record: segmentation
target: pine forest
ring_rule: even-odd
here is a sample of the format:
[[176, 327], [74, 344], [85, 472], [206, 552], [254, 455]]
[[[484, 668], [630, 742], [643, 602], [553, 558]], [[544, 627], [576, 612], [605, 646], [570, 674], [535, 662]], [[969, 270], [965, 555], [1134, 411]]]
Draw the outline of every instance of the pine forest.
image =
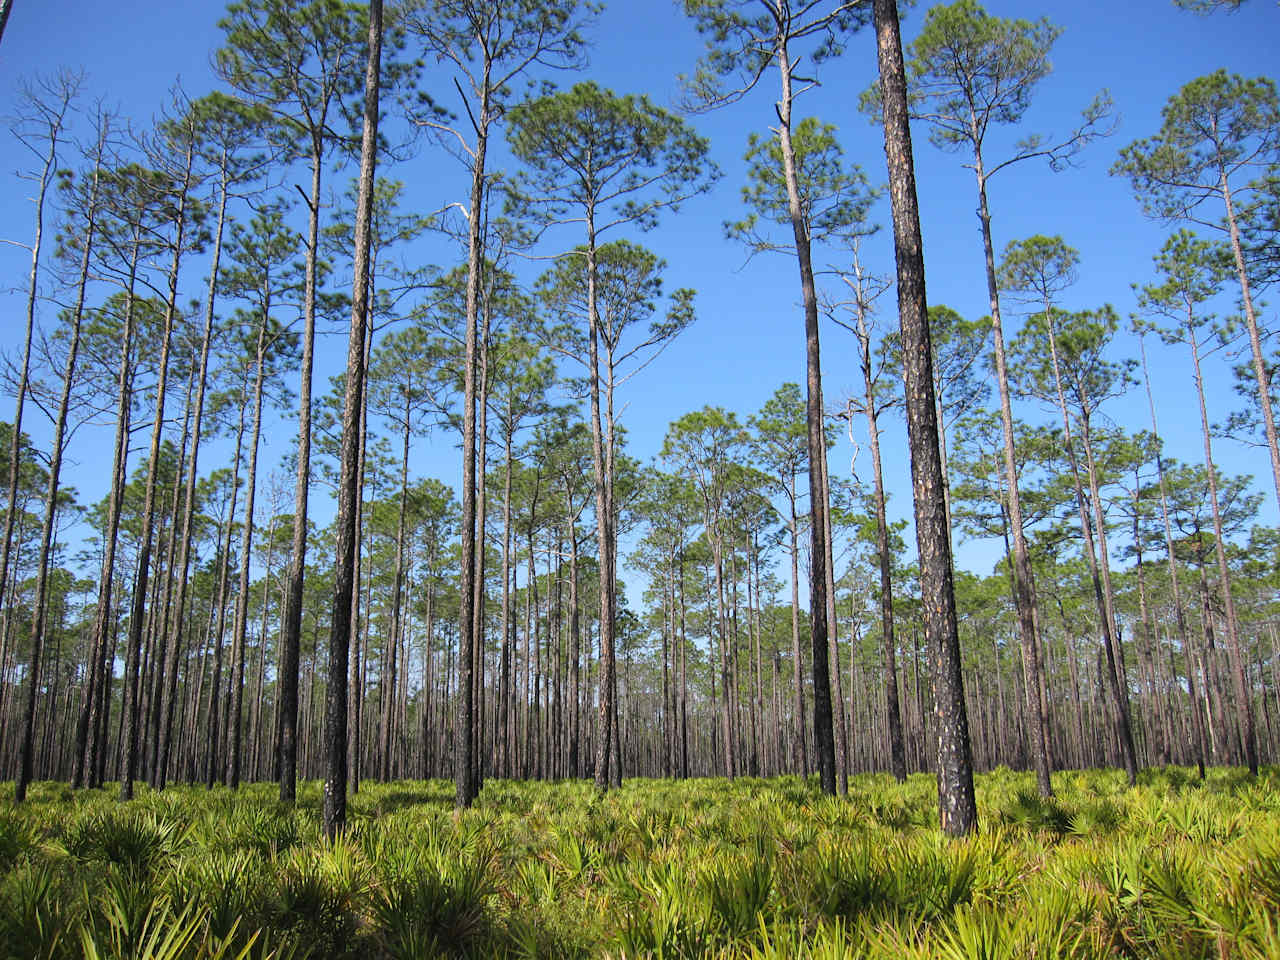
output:
[[1280, 958], [1280, 329], [1280, 92], [1273, 77], [1280, 8], [1273, 0], [1139, 0], [1131, 4], [878, 0], [222, 0], [172, 5], [0, 0], [0, 311], [0, 947], [0, 958], [713, 958]]

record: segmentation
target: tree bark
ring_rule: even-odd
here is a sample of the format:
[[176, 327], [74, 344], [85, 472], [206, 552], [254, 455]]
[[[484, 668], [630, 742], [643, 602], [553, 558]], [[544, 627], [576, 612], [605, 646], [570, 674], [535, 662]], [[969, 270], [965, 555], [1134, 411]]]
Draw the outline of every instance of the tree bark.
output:
[[[48, 149], [38, 177], [35, 200], [36, 212], [28, 281], [24, 345], [17, 387], [9, 457], [8, 493], [3, 539], [0, 549], [0, 607], [4, 604], [6, 589], [8, 585], [13, 539], [18, 510], [18, 497], [21, 461], [21, 440], [24, 409], [28, 385], [37, 302], [39, 297], [39, 267], [43, 244], [44, 213], [48, 187], [54, 176], [57, 163], [58, 138], [70, 100], [71, 90], [65, 87], [62, 103], [48, 124]], [[98, 143], [93, 183], [94, 197], [89, 215], [88, 236], [84, 243], [80, 276], [79, 295], [82, 310], [93, 228], [93, 205], [96, 195], [105, 127]], [[8, 17], [12, 0], [6, 0], [0, 8], [0, 36]], [[0, 733], [4, 732], [4, 719], [0, 716]]]
[[[906, 782], [906, 767], [898, 689], [892, 577], [880, 443], [880, 434], [872, 371], [870, 336], [866, 326], [864, 311], [859, 304], [856, 334], [860, 347], [865, 397], [865, 410], [872, 457], [876, 530], [876, 543], [880, 580], [880, 597], [888, 737], [890, 750], [890, 768], [897, 782]], [[950, 534], [950, 513], [944, 495], [944, 514], [947, 519], [948, 538]]]
[[933, 675], [940, 815], [943, 831], [952, 836], [968, 835], [978, 828], [968, 724], [961, 675], [949, 532], [946, 523], [932, 368], [932, 347], [928, 324], [924, 266], [906, 95], [907, 90], [896, 4], [893, 0], [873, 0], [883, 107], [885, 144], [894, 226], [905, 389], [922, 592], [922, 617], [934, 664]]
[[[242, 709], [245, 651], [248, 616], [249, 572], [253, 539], [258, 450], [261, 430], [267, 337], [271, 293], [266, 288], [256, 347], [254, 391], [253, 400], [254, 408], [249, 460], [235, 610], [233, 623], [231, 689], [227, 781], [232, 790], [238, 789], [241, 769]], [[263, 286], [269, 288], [269, 280]]]
[[186, 221], [194, 158], [194, 147], [189, 143], [184, 160], [185, 164], [174, 220], [175, 232], [168, 275], [168, 291], [156, 389], [156, 408], [153, 422], [147, 481], [143, 507], [140, 551], [129, 626], [128, 649], [133, 666], [125, 687], [123, 748], [125, 752], [120, 791], [122, 800], [132, 799], [139, 738], [139, 678], [140, 652], [149, 572], [161, 443], [162, 437], [172, 335], [178, 311], [177, 301], [179, 272], [185, 240]]
[[[15, 802], [24, 802], [33, 771], [34, 727], [42, 654], [48, 622], [48, 579], [54, 532], [68, 413], [77, 364], [83, 311], [84, 285], [82, 280], [78, 294], [78, 303], [72, 314], [72, 330], [63, 377], [63, 384], [51, 450], [45, 508], [37, 566], [37, 576], [31, 632], [31, 650], [27, 681], [28, 690], [24, 709], [18, 774], [15, 785]], [[92, 242], [93, 221], [91, 212], [84, 256], [88, 258], [88, 244]]]
[[823, 793], [836, 794], [835, 748], [832, 719], [831, 688], [828, 658], [826, 575], [827, 554], [825, 504], [822, 494], [822, 460], [825, 456], [825, 443], [817, 301], [811, 257], [810, 240], [801, 201], [795, 155], [790, 133], [792, 102], [792, 66], [785, 41], [779, 43], [776, 52], [781, 75], [782, 90], [778, 106], [780, 147], [782, 155], [789, 210], [800, 273], [804, 314], [807, 398], [806, 404], [811, 530], [810, 615], [813, 658], [814, 706], [814, 742]]
[[329, 644], [325, 720], [326, 779], [324, 789], [323, 828], [330, 841], [345, 827], [348, 766], [347, 745], [347, 675], [354, 594], [358, 587], [355, 577], [358, 546], [356, 516], [359, 485], [358, 467], [360, 440], [359, 420], [364, 398], [365, 347], [369, 308], [369, 266], [373, 196], [376, 158], [383, 18], [382, 0], [371, 0], [359, 187], [354, 236], [355, 243], [351, 325], [349, 335], [344, 401], [340, 483], [338, 494], [336, 563]]
[[1202, 436], [1214, 527], [1216, 557], [1227, 631], [1227, 646], [1237, 702], [1236, 710], [1246, 763], [1251, 776], [1257, 777], [1258, 762], [1255, 720], [1250, 693], [1246, 679], [1243, 658], [1240, 650], [1238, 621], [1231, 585], [1230, 572], [1225, 552], [1224, 535], [1218, 495], [1217, 472], [1213, 457], [1198, 345], [1193, 325], [1188, 322], [1187, 327], [1192, 353], [1202, 426]]
[[159, 739], [157, 787], [163, 788], [170, 755], [174, 709], [177, 691], [177, 665], [181, 647], [180, 640], [189, 584], [188, 576], [195, 516], [195, 496], [198, 456], [201, 439], [209, 355], [213, 338], [214, 310], [228, 195], [227, 156], [224, 150], [221, 164], [223, 173], [219, 187], [217, 226], [214, 235], [197, 382], [196, 399], [186, 483], [187, 495], [183, 515], [178, 576], [178, 587], [171, 625], [172, 643], [166, 673], [167, 680]]

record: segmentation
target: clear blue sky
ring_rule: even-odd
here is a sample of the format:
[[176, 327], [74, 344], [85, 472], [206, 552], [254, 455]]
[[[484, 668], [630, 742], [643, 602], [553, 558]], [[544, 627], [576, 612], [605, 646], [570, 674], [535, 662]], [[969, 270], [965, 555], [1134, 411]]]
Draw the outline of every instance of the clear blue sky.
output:
[[[993, 150], [1028, 132], [1062, 133], [1100, 88], [1110, 89], [1121, 121], [1116, 136], [1088, 148], [1079, 168], [1056, 174], [1032, 162], [999, 175], [991, 190], [996, 245], [1035, 233], [1060, 234], [1083, 254], [1080, 280], [1063, 305], [1077, 309], [1113, 303], [1123, 318], [1135, 307], [1130, 285], [1151, 280], [1151, 260], [1168, 230], [1142, 218], [1127, 183], [1106, 174], [1119, 147], [1156, 130], [1161, 106], [1183, 83], [1220, 67], [1251, 76], [1272, 70], [1280, 31], [1280, 9], [1270, 0], [1251, 0], [1240, 13], [1203, 18], [1177, 10], [1166, 0], [1017, 3], [992, 0], [987, 11], [1004, 16], [1047, 17], [1065, 30], [1054, 51], [1055, 72], [1042, 85], [1022, 128], [993, 139]], [[803, 380], [804, 355], [797, 275], [793, 260], [780, 256], [758, 258], [745, 267], [742, 249], [723, 237], [721, 222], [741, 216], [742, 154], [748, 132], [763, 131], [772, 117], [773, 89], [767, 85], [738, 105], [691, 121], [712, 141], [713, 155], [726, 174], [719, 185], [639, 239], [669, 261], [667, 286], [697, 288], [699, 320], [683, 338], [627, 388], [625, 417], [633, 454], [646, 460], [657, 452], [669, 421], [704, 404], [722, 405], [744, 416], [756, 410], [783, 380]], [[144, 127], [178, 77], [192, 96], [214, 87], [209, 55], [221, 41], [219, 3], [91, 2], [84, 0], [17, 0], [0, 49], [0, 111], [12, 113], [18, 79], [62, 66], [85, 69], [90, 97], [101, 96]], [[983, 316], [987, 306], [972, 176], [960, 159], [930, 147], [921, 129], [916, 147], [930, 303], [946, 303], [969, 317]], [[588, 77], [619, 92], [645, 92], [661, 104], [674, 102], [678, 73], [692, 69], [702, 41], [674, 3], [613, 1], [596, 24]], [[837, 125], [845, 148], [876, 183], [885, 179], [881, 135], [856, 111], [857, 95], [874, 79], [874, 38], [866, 32], [852, 39], [845, 57], [820, 67], [821, 89], [807, 95], [797, 109]], [[1172, 455], [1194, 463], [1201, 453], [1188, 359], [1180, 352], [1156, 346], [1151, 354], [1162, 426]], [[413, 160], [379, 172], [403, 180], [424, 211], [465, 197], [466, 178], [446, 154], [426, 143]], [[12, 174], [30, 163], [8, 137], [0, 139], [0, 238], [27, 242], [32, 212], [24, 185]], [[27, 254], [8, 246], [0, 248], [0, 299], [6, 348], [15, 350], [20, 334]], [[67, 478], [88, 502], [105, 494], [107, 477], [101, 468], [109, 431], [104, 428], [77, 441]], [[857, 382], [850, 337], [834, 325], [823, 331], [826, 399], [835, 404]], [[1226, 471], [1254, 474], [1265, 497], [1262, 521], [1278, 522], [1265, 453], [1220, 440], [1219, 453]], [[903, 424], [892, 420], [886, 434], [886, 473], [896, 515], [906, 515], [910, 499]], [[458, 467], [451, 440], [439, 435], [418, 445], [414, 472], [456, 482]], [[1226, 367], [1215, 364], [1208, 372], [1212, 417], [1219, 420], [1237, 405]], [[1145, 397], [1137, 391], [1112, 405], [1110, 416], [1133, 430], [1146, 424]], [[342, 363], [345, 337], [322, 338], [316, 388]], [[986, 573], [997, 554], [997, 544], [968, 544], [958, 551], [960, 564]], [[893, 271], [886, 228], [863, 251], [873, 271]], [[271, 429], [263, 456], [271, 464], [286, 451], [292, 417]], [[431, 67], [424, 86], [447, 106], [457, 106], [448, 76]], [[908, 42], [924, 16], [920, 6], [903, 23]], [[312, 511], [323, 522], [333, 510], [321, 494]], [[848, 465], [847, 443], [832, 456], [834, 470]], [[1042, 420], [1040, 410], [1021, 404], [1018, 415]], [[185, 284], [194, 296], [201, 281], [193, 269]], [[882, 203], [875, 218], [888, 227], [888, 210]], [[47, 436], [32, 413], [29, 431]], [[1266, 307], [1263, 322], [1275, 323], [1275, 307]], [[329, 182], [345, 186], [349, 171]]]

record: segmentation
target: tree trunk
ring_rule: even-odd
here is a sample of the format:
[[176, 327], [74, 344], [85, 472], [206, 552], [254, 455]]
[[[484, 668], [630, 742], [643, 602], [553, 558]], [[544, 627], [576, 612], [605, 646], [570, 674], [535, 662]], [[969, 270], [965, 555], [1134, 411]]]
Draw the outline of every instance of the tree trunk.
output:
[[361, 436], [358, 423], [364, 403], [365, 347], [369, 308], [369, 264], [373, 197], [377, 142], [381, 54], [383, 26], [382, 0], [371, 0], [359, 187], [354, 236], [355, 243], [351, 325], [349, 334], [344, 403], [340, 477], [337, 514], [337, 541], [325, 711], [326, 776], [322, 814], [325, 835], [332, 841], [345, 826], [348, 765], [347, 746], [347, 673], [350, 648], [351, 618], [358, 585], [355, 578], [358, 549], [356, 515], [359, 486], [358, 465]]
[[1270, 455], [1277, 498], [1280, 504], [1280, 451], [1271, 400], [1271, 383], [1263, 352], [1251, 287], [1243, 254], [1237, 218], [1225, 168], [1219, 164], [1220, 187], [1224, 201], [1225, 213], [1233, 259], [1237, 274], [1250, 344], [1252, 363], [1258, 390], [1258, 398], [1263, 418], [1264, 430]]
[[1244, 669], [1244, 661], [1240, 651], [1238, 620], [1231, 588], [1231, 578], [1225, 551], [1224, 536], [1218, 495], [1217, 474], [1213, 458], [1198, 345], [1193, 325], [1189, 321], [1187, 328], [1192, 353], [1202, 426], [1202, 436], [1214, 527], [1216, 557], [1227, 631], [1227, 646], [1237, 702], [1237, 713], [1245, 760], [1251, 776], [1257, 776], [1258, 760], [1254, 713]]
[[455, 802], [458, 807], [469, 807], [478, 794], [479, 784], [475, 772], [474, 730], [476, 721], [474, 644], [476, 583], [478, 567], [475, 548], [479, 540], [476, 527], [477, 444], [476, 429], [478, 338], [482, 262], [481, 211], [484, 197], [486, 152], [490, 117], [488, 70], [487, 64], [476, 126], [477, 141], [472, 166], [472, 179], [468, 220], [468, 274], [466, 294], [463, 434], [462, 441], [462, 494], [459, 635], [459, 678], [460, 707], [455, 714]]
[[[83, 310], [84, 282], [79, 287], [77, 306], [72, 313], [72, 331], [63, 376], [63, 385], [51, 448], [45, 509], [37, 567], [37, 577], [32, 620], [30, 662], [27, 679], [28, 690], [24, 709], [18, 775], [16, 779], [14, 799], [19, 803], [24, 802], [33, 772], [34, 727], [42, 654], [48, 622], [48, 576], [52, 549], [69, 404], [76, 372]], [[92, 238], [93, 221], [91, 216], [86, 243], [85, 258]]]
[[[176, 587], [176, 564], [179, 547], [177, 541], [180, 525], [179, 512], [185, 492], [188, 500], [194, 491], [185, 491], [180, 478], [175, 471], [166, 554], [166, 572], [162, 610], [153, 619], [153, 630], [158, 641], [154, 682], [149, 692], [147, 735], [147, 763], [150, 787], [158, 789], [164, 778], [164, 772], [159, 770], [159, 751], [164, 699], [167, 687], [170, 651], [177, 647], [178, 629], [170, 630], [174, 591]], [[195, 386], [196, 368], [194, 364], [188, 374], [184, 403], [183, 429], [176, 470], [180, 470], [188, 455]]]
[[253, 541], [258, 452], [261, 429], [270, 296], [268, 290], [264, 299], [263, 311], [256, 344], [253, 423], [251, 437], [235, 610], [233, 622], [231, 688], [227, 782], [231, 789], [238, 789], [241, 769], [242, 709], [245, 651], [248, 615], [249, 573]]
[[[82, 251], [75, 305], [72, 312], [72, 319], [77, 331], [82, 318], [88, 282], [91, 253], [95, 233], [99, 183], [101, 171], [101, 154], [108, 129], [104, 123], [99, 129], [99, 139], [95, 149], [95, 164], [82, 245]], [[88, 737], [94, 681], [99, 659], [94, 642], [95, 637], [91, 637], [88, 651], [84, 703], [78, 717], [74, 744], [72, 786], [78, 788], [83, 785], [86, 759], [85, 753]], [[3, 603], [3, 590], [8, 578], [9, 520], [6, 516], [6, 539], [4, 547], [5, 557], [0, 562], [0, 603]], [[11, 509], [16, 501], [16, 490], [12, 482], [17, 477], [11, 477], [10, 500]], [[20, 431], [20, 417], [16, 416], [14, 426], [15, 439]], [[16, 465], [17, 457], [11, 449], [11, 463]], [[0, 658], [0, 670], [4, 662]]]
[[776, 50], [781, 76], [782, 89], [778, 107], [779, 124], [778, 128], [790, 216], [800, 273], [804, 314], [807, 396], [806, 407], [811, 527], [810, 609], [814, 694], [814, 741], [823, 793], [836, 794], [835, 749], [832, 725], [831, 686], [828, 661], [826, 574], [827, 553], [825, 505], [822, 495], [822, 461], [826, 451], [822, 392], [817, 299], [811, 257], [810, 242], [798, 184], [795, 153], [790, 134], [792, 101], [792, 66], [785, 41]]
[[836, 617], [833, 542], [830, 501], [829, 466], [824, 443], [823, 455], [821, 461], [825, 519], [827, 556], [825, 564], [826, 572], [826, 592], [830, 666], [833, 706], [833, 724], [835, 731], [838, 793], [842, 796], [848, 796], [848, 741], [845, 720], [842, 676], [840, 669], [838, 621]]
[[302, 611], [306, 556], [310, 475], [312, 399], [317, 291], [319, 280], [319, 227], [323, 162], [322, 132], [313, 131], [311, 145], [311, 185], [307, 201], [309, 215], [304, 287], [304, 321], [299, 396], [299, 432], [291, 554], [281, 640], [280, 708], [282, 716], [279, 750], [280, 764], [279, 801], [291, 805], [296, 801], [298, 696]]
[[176, 227], [168, 276], [168, 291], [156, 389], [156, 408], [153, 424], [146, 489], [143, 508], [139, 558], [129, 627], [128, 648], [133, 666], [124, 690], [124, 767], [121, 780], [121, 800], [133, 798], [133, 783], [138, 755], [139, 665], [143, 623], [149, 573], [161, 443], [162, 439], [171, 341], [178, 310], [177, 304], [179, 271], [185, 238], [188, 194], [192, 181], [194, 147], [188, 146], [185, 158], [184, 178], [178, 186], [180, 191], [174, 221]]
[[[870, 339], [861, 305], [857, 315], [857, 338], [859, 343], [864, 384], [866, 416], [872, 457], [876, 530], [876, 547], [879, 566], [883, 654], [884, 659], [887, 723], [890, 752], [890, 768], [897, 782], [906, 782], [906, 767], [898, 689], [894, 627], [893, 589], [882, 465], [879, 437], [878, 416], [872, 373]], [[948, 538], [950, 534], [949, 511], [944, 500], [944, 513], [947, 519]]]
[[114, 659], [108, 657], [109, 637], [113, 630], [112, 613], [115, 559], [122, 506], [127, 477], [128, 440], [132, 405], [132, 354], [136, 306], [134, 292], [140, 252], [140, 244], [134, 243], [131, 250], [129, 273], [125, 289], [126, 302], [117, 385], [116, 434], [114, 444], [111, 491], [109, 495], [102, 564], [94, 623], [92, 672], [88, 687], [84, 712], [88, 717], [84, 746], [77, 744], [78, 752], [83, 752], [88, 786], [101, 786], [98, 771], [102, 769], [106, 750], [106, 714], [108, 703], [104, 693], [109, 685]]
[[[21, 458], [21, 442], [24, 408], [28, 385], [37, 302], [39, 298], [39, 267], [43, 244], [44, 211], [48, 188], [55, 175], [58, 141], [66, 111], [69, 107], [72, 89], [64, 86], [62, 102], [48, 122], [48, 149], [36, 182], [35, 223], [28, 280], [24, 345], [18, 380], [9, 456], [8, 495], [4, 526], [3, 541], [0, 545], [0, 607], [4, 604], [6, 589], [8, 585], [12, 547], [17, 516]], [[82, 311], [92, 238], [101, 155], [106, 132], [104, 127], [100, 132], [93, 181], [93, 199], [90, 204], [87, 236], [84, 241], [78, 295], [80, 301], [75, 321], [78, 325]], [[6, 0], [0, 8], [0, 35], [8, 18], [11, 3]], [[0, 744], [5, 730], [5, 719], [0, 713]], [[8, 652], [8, 638], [6, 630], [4, 652]]]
[[895, 0], [873, 0], [884, 117], [885, 152], [888, 164], [898, 270], [898, 287], [906, 401], [922, 597], [922, 616], [934, 663], [933, 678], [940, 814], [943, 831], [953, 836], [971, 834], [978, 826], [967, 716], [962, 684], [949, 533], [946, 524], [932, 369], [932, 347], [928, 324], [925, 278], [906, 95], [907, 88]]
[[595, 746], [594, 787], [603, 793], [612, 784], [609, 768], [616, 712], [613, 701], [614, 679], [616, 675], [615, 656], [615, 609], [609, 574], [613, 545], [611, 537], [612, 499], [612, 478], [608, 473], [602, 424], [600, 394], [599, 331], [596, 297], [596, 243], [593, 219], [588, 214], [587, 271], [587, 301], [590, 353], [589, 357], [590, 409], [597, 526], [599, 583], [599, 629], [600, 657], [598, 665], [598, 737]]

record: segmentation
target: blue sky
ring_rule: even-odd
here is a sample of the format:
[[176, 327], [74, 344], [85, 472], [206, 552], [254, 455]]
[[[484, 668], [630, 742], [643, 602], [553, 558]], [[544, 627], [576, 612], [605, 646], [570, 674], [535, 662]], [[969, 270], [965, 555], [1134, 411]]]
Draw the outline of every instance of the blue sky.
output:
[[[1078, 168], [1055, 174], [1035, 162], [1008, 169], [990, 187], [996, 247], [1034, 233], [1060, 234], [1081, 252], [1080, 282], [1065, 296], [1064, 307], [1079, 309], [1110, 303], [1126, 318], [1136, 305], [1129, 285], [1152, 280], [1151, 260], [1169, 229], [1143, 219], [1126, 182], [1106, 174], [1120, 147], [1156, 130], [1161, 106], [1183, 83], [1220, 67], [1251, 76], [1271, 71], [1280, 30], [1280, 8], [1268, 0], [1251, 0], [1240, 13], [1203, 18], [1178, 10], [1167, 0], [1018, 3], [988, 2], [991, 14], [1047, 18], [1065, 30], [1053, 51], [1054, 73], [1043, 82], [1022, 127], [992, 137], [990, 156], [1027, 132], [1063, 133], [1097, 92], [1108, 87], [1120, 118], [1117, 133], [1085, 150]], [[748, 132], [763, 132], [773, 115], [772, 79], [738, 105], [690, 120], [709, 140], [724, 177], [710, 194], [697, 198], [639, 239], [668, 261], [667, 289], [690, 285], [698, 290], [698, 322], [625, 390], [631, 454], [646, 460], [658, 452], [668, 423], [689, 410], [715, 403], [748, 416], [785, 380], [803, 380], [804, 358], [797, 272], [792, 259], [774, 254], [747, 262], [740, 246], [724, 238], [721, 221], [741, 217], [742, 156]], [[219, 3], [91, 2], [84, 0], [18, 0], [0, 47], [0, 111], [12, 114], [18, 79], [66, 66], [85, 70], [89, 97], [101, 96], [143, 127], [158, 110], [175, 78], [194, 96], [215, 86], [209, 55], [221, 41]], [[985, 315], [987, 307], [973, 178], [958, 156], [941, 153], [918, 130], [916, 152], [930, 303], [945, 303], [969, 318]], [[670, 106], [678, 93], [677, 74], [692, 69], [702, 42], [674, 3], [613, 0], [591, 32], [593, 47], [585, 76], [620, 92], [643, 92]], [[845, 56], [820, 67], [821, 88], [805, 96], [796, 110], [837, 125], [845, 151], [876, 183], [885, 179], [881, 134], [856, 111], [857, 95], [874, 79], [874, 42], [869, 30], [851, 38]], [[1189, 358], [1177, 350], [1154, 346], [1151, 353], [1159, 413], [1171, 455], [1194, 463], [1201, 453]], [[406, 181], [409, 199], [425, 211], [465, 197], [466, 177], [445, 153], [425, 141], [413, 159], [380, 173]], [[32, 214], [24, 184], [12, 175], [29, 161], [10, 138], [0, 140], [0, 238], [27, 242]], [[0, 304], [6, 349], [17, 349], [28, 255], [6, 245], [0, 249]], [[100, 469], [110, 431], [101, 429], [78, 438], [66, 478], [88, 502], [106, 493], [106, 471]], [[857, 382], [850, 336], [830, 323], [822, 333], [828, 404], [837, 403]], [[1265, 452], [1219, 440], [1216, 448], [1226, 472], [1254, 474], [1264, 497], [1263, 522], [1278, 522]], [[896, 516], [910, 508], [904, 425], [891, 419], [886, 430], [886, 474]], [[451, 438], [438, 434], [418, 444], [411, 468], [456, 483], [458, 465]], [[1207, 373], [1212, 418], [1221, 419], [1237, 405], [1226, 367], [1214, 362]], [[874, 211], [884, 229], [863, 248], [871, 270], [892, 272], [887, 204]], [[1146, 397], [1137, 389], [1107, 410], [1117, 422], [1132, 429], [1146, 425]], [[316, 389], [342, 364], [346, 337], [328, 336], [320, 340]], [[997, 555], [996, 543], [961, 545], [959, 564], [985, 573]], [[268, 431], [263, 463], [273, 463], [284, 453], [294, 428], [291, 416]], [[430, 67], [423, 83], [445, 106], [457, 107], [448, 75]], [[406, 253], [409, 260], [441, 257], [438, 243]], [[908, 42], [924, 17], [920, 6], [903, 23]], [[849, 451], [846, 442], [833, 454], [833, 469], [846, 469]], [[323, 522], [333, 510], [320, 493], [312, 513]], [[1014, 412], [1029, 419], [1045, 419], [1040, 409], [1022, 403]], [[549, 240], [548, 253], [578, 240], [563, 236]], [[194, 269], [183, 284], [195, 294], [202, 282]], [[48, 436], [32, 414], [29, 431]], [[1124, 337], [1116, 351], [1137, 354]], [[1275, 308], [1265, 307], [1262, 320], [1274, 323]], [[329, 180], [341, 189], [352, 171]]]

